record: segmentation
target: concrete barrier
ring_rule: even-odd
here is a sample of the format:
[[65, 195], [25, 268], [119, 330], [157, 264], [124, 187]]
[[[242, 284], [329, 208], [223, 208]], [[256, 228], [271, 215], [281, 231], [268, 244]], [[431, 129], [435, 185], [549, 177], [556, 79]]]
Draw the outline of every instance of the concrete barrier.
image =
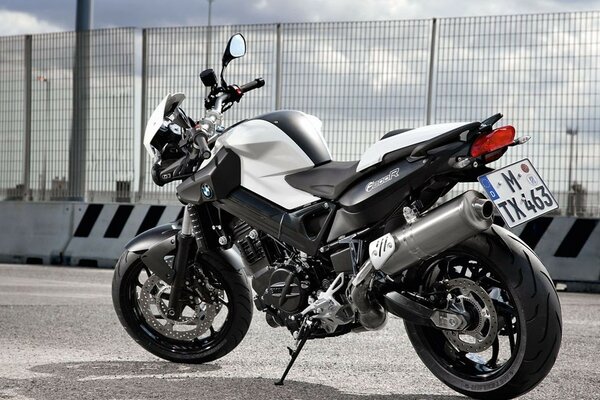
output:
[[72, 227], [73, 203], [36, 203], [14, 202], [1, 202], [0, 207], [0, 220], [2, 224], [0, 231], [0, 262], [17, 263], [36, 263], [53, 264], [61, 262], [61, 254], [67, 246], [71, 237]]
[[[0, 231], [0, 262], [23, 263], [59, 263], [68, 265], [113, 267], [126, 243], [136, 235], [159, 224], [171, 222], [181, 217], [183, 206], [134, 205], [126, 204], [40, 203], [5, 202], [0, 204], [0, 216], [5, 228]], [[544, 216], [517, 227], [511, 230], [537, 252], [555, 281], [600, 283], [600, 219], [590, 219], [566, 217], [548, 217]], [[504, 225], [503, 221], [496, 219], [497, 224]]]
[[127, 242], [140, 233], [155, 226], [176, 220], [184, 208], [180, 206], [161, 206], [118, 204], [89, 204], [89, 205], [76, 208], [74, 219], [75, 223], [72, 237], [64, 252], [64, 258], [69, 265], [113, 267], [121, 254]]
[[[544, 263], [554, 281], [600, 282], [600, 219], [567, 217], [541, 217], [515, 228], [511, 230], [516, 234], [536, 252]], [[503, 221], [496, 219], [496, 223], [503, 226]]]
[[126, 243], [138, 234], [157, 225], [167, 223], [181, 218], [183, 206], [136, 205], [124, 204], [41, 203], [5, 202], [0, 204], [0, 216], [8, 228], [0, 231], [0, 262], [59, 264], [81, 266], [113, 267], [123, 250]]

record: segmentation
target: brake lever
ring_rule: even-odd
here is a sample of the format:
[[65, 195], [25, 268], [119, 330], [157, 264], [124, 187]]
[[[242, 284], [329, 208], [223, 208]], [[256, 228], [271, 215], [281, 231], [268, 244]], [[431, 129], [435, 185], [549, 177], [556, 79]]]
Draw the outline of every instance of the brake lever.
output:
[[204, 100], [204, 105], [206, 110], [213, 108], [215, 104], [219, 94], [223, 92], [224, 90], [222, 87], [218, 86], [211, 88], [211, 90]]

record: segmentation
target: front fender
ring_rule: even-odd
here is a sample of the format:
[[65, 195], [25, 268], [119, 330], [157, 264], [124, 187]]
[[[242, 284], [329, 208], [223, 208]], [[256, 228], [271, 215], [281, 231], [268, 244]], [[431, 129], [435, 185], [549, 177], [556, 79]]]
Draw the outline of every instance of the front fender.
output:
[[[139, 256], [142, 262], [155, 274], [168, 284], [171, 284], [174, 276], [174, 271], [171, 265], [164, 260], [166, 256], [175, 254], [177, 239], [177, 235], [181, 228], [180, 220], [171, 224], [161, 225], [144, 232], [137, 236], [125, 245], [126, 250]], [[231, 267], [238, 271], [243, 269], [243, 263], [239, 254], [234, 249], [225, 250], [219, 249], [218, 252]]]
[[168, 238], [174, 238], [181, 228], [181, 222], [179, 219], [178, 221], [168, 224], [161, 225], [143, 232], [128, 242], [125, 246], [126, 249], [132, 252], [139, 254], [145, 252], [159, 242], [163, 241]]

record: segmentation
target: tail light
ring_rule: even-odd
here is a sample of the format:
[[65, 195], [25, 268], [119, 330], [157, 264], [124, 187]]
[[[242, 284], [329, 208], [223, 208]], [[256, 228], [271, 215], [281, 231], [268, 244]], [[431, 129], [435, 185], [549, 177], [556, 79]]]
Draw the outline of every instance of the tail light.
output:
[[471, 146], [470, 153], [472, 157], [479, 157], [494, 152], [497, 157], [490, 159], [486, 158], [485, 162], [489, 162], [500, 157], [505, 151], [497, 151], [505, 148], [514, 142], [515, 130], [513, 126], [505, 126], [496, 129], [489, 133], [477, 137]]

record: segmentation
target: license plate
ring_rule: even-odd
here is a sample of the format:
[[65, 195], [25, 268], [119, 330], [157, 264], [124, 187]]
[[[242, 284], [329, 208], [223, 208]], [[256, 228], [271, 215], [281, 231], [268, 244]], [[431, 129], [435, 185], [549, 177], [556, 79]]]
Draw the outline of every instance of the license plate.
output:
[[494, 203], [498, 211], [508, 226], [513, 227], [528, 221], [553, 210], [557, 209], [559, 205], [540, 176], [535, 169], [529, 159], [524, 159], [510, 165], [478, 177], [479, 182], [485, 190], [488, 196]]

